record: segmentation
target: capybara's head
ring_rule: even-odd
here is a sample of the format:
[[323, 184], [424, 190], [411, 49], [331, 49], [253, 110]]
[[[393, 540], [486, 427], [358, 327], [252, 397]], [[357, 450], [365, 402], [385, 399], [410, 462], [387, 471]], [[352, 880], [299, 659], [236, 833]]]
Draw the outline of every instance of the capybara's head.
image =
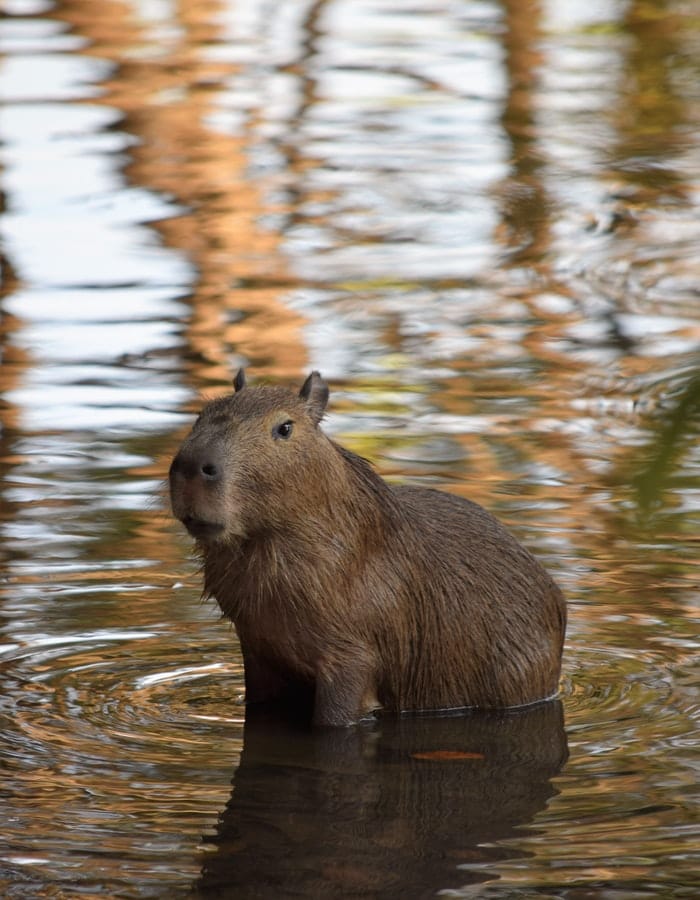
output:
[[248, 537], [292, 523], [302, 510], [313, 506], [315, 494], [323, 480], [324, 459], [332, 447], [318, 427], [328, 402], [328, 387], [316, 371], [308, 377], [298, 394], [283, 387], [247, 387], [244, 373], [241, 369], [235, 377], [233, 394], [207, 403], [171, 464], [169, 478], [172, 512], [200, 543], [207, 544]]

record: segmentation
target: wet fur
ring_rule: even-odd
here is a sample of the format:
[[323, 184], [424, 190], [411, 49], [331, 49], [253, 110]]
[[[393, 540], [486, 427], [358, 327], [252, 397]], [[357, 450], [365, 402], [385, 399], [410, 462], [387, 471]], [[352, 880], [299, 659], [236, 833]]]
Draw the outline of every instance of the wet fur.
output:
[[[245, 662], [247, 702], [307, 697], [317, 724], [337, 725], [353, 723], [379, 706], [392, 711], [462, 707], [510, 707], [534, 702], [557, 693], [566, 610], [560, 591], [538, 562], [483, 507], [440, 491], [408, 486], [391, 487], [362, 459], [329, 439], [318, 427], [327, 396], [298, 398], [281, 388], [240, 388], [234, 396], [208, 405], [191, 437], [197, 453], [212, 449], [225, 467], [224, 483], [215, 493], [201, 490], [190, 497], [188, 509], [206, 507], [228, 528], [221, 540], [200, 542], [205, 574], [204, 588], [236, 626]], [[279, 410], [294, 417], [297, 447], [276, 447], [268, 439], [269, 424]], [[182, 507], [174, 487], [173, 506], [177, 516]]]

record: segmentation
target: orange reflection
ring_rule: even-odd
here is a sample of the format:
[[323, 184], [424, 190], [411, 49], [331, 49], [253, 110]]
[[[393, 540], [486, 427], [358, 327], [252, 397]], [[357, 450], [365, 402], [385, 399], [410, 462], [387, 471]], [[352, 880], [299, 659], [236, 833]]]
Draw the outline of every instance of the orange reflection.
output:
[[127, 3], [110, 0], [96, 4], [82, 0], [70, 0], [61, 6], [61, 15], [91, 42], [87, 52], [112, 59], [118, 66], [112, 78], [105, 83], [104, 102], [123, 111], [126, 119], [120, 127], [139, 138], [125, 172], [131, 181], [172, 196], [188, 208], [184, 214], [155, 224], [166, 242], [185, 251], [199, 274], [190, 302], [192, 311], [186, 330], [188, 369], [194, 383], [228, 381], [232, 370], [242, 361], [250, 361], [273, 377], [290, 378], [306, 368], [306, 354], [300, 332], [305, 320], [285, 306], [283, 299], [290, 282], [276, 233], [261, 226], [260, 218], [272, 211], [255, 182], [245, 174], [250, 161], [248, 135], [231, 135], [207, 125], [207, 118], [217, 112], [217, 98], [236, 68], [234, 64], [213, 59], [209, 51], [221, 42], [217, 17], [222, 13], [222, 3], [180, 0], [173, 17], [158, 31], [137, 17], [137, 10]]

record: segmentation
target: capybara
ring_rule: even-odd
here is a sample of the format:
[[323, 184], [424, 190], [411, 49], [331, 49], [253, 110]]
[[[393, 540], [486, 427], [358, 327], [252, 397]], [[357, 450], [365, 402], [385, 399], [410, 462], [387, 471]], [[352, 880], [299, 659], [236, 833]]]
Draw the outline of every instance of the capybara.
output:
[[297, 394], [283, 387], [248, 386], [242, 369], [236, 375], [233, 394], [207, 403], [172, 463], [169, 476], [172, 511], [195, 539], [204, 564], [204, 594], [215, 598], [236, 627], [244, 658], [246, 703], [308, 697], [314, 725], [349, 725], [380, 709], [395, 712], [473, 707], [500, 708], [524, 705], [553, 696], [557, 691], [566, 618], [563, 595], [544, 569], [491, 514], [473, 502], [434, 489], [389, 485], [361, 458], [328, 438], [320, 428], [330, 392], [318, 372], [313, 371]]

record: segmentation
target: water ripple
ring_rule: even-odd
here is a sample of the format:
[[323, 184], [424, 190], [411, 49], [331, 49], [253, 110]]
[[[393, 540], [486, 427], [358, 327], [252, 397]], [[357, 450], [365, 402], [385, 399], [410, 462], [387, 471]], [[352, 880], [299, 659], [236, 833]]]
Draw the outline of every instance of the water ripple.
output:
[[104, 764], [128, 754], [134, 763], [148, 759], [153, 766], [161, 763], [170, 768], [182, 753], [208, 752], [213, 731], [233, 737], [239, 733], [243, 717], [241, 667], [233, 658], [233, 646], [216, 648], [213, 662], [182, 663], [192, 656], [192, 648], [181, 634], [165, 634], [149, 629], [125, 631], [95, 631], [59, 636], [47, 636], [9, 648], [2, 661], [7, 695], [13, 697], [12, 725], [4, 735], [18, 757], [30, 758], [36, 753], [76, 765], [92, 766], [98, 757]]

